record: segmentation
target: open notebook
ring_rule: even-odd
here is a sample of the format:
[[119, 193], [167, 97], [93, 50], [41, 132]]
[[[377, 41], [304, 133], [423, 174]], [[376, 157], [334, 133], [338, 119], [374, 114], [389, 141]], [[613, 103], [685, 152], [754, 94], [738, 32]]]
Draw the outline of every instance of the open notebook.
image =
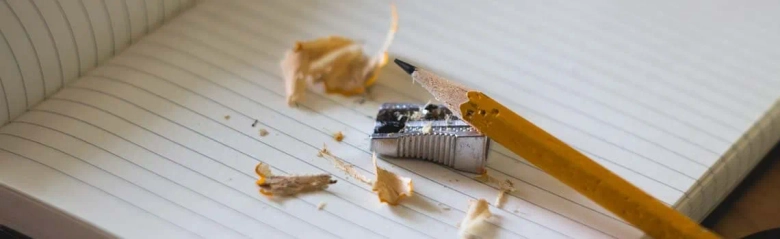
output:
[[[373, 174], [368, 138], [378, 106], [384, 102], [427, 102], [431, 97], [393, 65], [387, 65], [365, 104], [353, 98], [310, 93], [298, 109], [286, 106], [279, 64], [283, 53], [295, 41], [336, 34], [359, 39], [372, 52], [381, 44], [390, 23], [390, 1], [131, 0], [115, 1], [85, 0], [10, 0], [0, 2], [0, 166], [0, 222], [35, 237], [218, 238], [453, 238], [470, 200], [484, 198], [492, 202], [498, 189], [474, 180], [473, 176], [421, 161], [385, 159], [380, 165], [414, 180], [415, 195], [394, 208], [380, 203], [369, 187], [348, 178], [316, 153], [324, 145], [368, 176]], [[780, 52], [777, 48], [776, 3], [725, 4], [663, 1], [650, 3], [601, 0], [577, 1], [397, 1], [400, 27], [391, 49], [391, 58], [398, 57], [485, 92], [666, 203], [698, 221], [708, 214], [780, 138], [780, 109], [774, 104], [780, 93]], [[496, 178], [512, 180], [517, 188], [502, 208], [490, 207], [494, 215], [483, 235], [488, 238], [640, 238], [642, 233], [495, 143], [489, 154], [489, 173]], [[276, 173], [331, 173], [340, 181], [326, 191], [277, 202], [258, 194], [253, 169], [258, 162], [268, 163]], [[341, 130], [347, 137], [339, 144], [330, 135]], [[270, 134], [262, 138], [257, 130], [266, 129]], [[315, 208], [322, 202], [327, 204], [321, 211]]]

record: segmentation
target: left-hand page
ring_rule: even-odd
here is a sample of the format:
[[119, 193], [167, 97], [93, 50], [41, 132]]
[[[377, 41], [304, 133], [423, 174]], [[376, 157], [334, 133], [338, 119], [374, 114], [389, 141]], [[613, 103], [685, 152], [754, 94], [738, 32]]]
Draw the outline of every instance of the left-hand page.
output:
[[17, 1], [0, 1], [0, 127], [55, 93], [65, 85], [78, 78], [125, 49], [139, 39], [192, 6], [197, 1], [191, 0], [117, 0], [113, 1], [97, 0], [21, 0]]

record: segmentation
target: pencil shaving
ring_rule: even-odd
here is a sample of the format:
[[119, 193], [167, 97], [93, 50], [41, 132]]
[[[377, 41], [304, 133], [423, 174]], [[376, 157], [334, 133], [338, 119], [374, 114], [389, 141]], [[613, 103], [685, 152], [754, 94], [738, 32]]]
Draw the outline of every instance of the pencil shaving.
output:
[[259, 132], [258, 132], [261, 137], [263, 137], [269, 134], [269, 132], [268, 131], [264, 129], [260, 129]]
[[318, 153], [318, 157], [324, 157], [330, 159], [336, 168], [344, 172], [348, 175], [360, 181], [369, 185], [373, 184], [371, 180], [362, 174], [361, 174], [355, 169], [353, 165], [347, 163], [342, 159], [335, 156], [330, 153], [324, 145], [323, 147]]
[[338, 142], [341, 142], [344, 138], [345, 137], [343, 133], [340, 131], [338, 132], [337, 132], [333, 135], [333, 139]]
[[376, 154], [372, 154], [372, 158], [376, 172], [376, 177], [372, 189], [378, 195], [380, 202], [386, 203], [390, 205], [397, 205], [401, 199], [411, 196], [413, 192], [413, 186], [410, 178], [402, 177], [399, 176], [378, 166]]
[[269, 196], [277, 195], [280, 196], [290, 196], [301, 193], [317, 191], [326, 189], [331, 184], [337, 183], [335, 180], [331, 180], [331, 176], [326, 174], [317, 174], [315, 175], [303, 175], [281, 176], [272, 176], [264, 178], [264, 183], [258, 185], [262, 194]]
[[299, 41], [295, 43], [293, 48], [287, 51], [284, 58], [280, 64], [285, 82], [288, 105], [292, 106], [303, 99], [307, 85], [313, 88], [324, 88], [325, 93], [334, 93], [349, 96], [366, 93], [366, 87], [373, 85], [381, 69], [388, 63], [388, 56], [387, 52], [397, 30], [398, 18], [395, 5], [391, 5], [392, 23], [385, 40], [377, 55], [371, 57], [364, 55], [363, 46], [351, 39], [340, 36], [331, 36], [305, 41]]
[[460, 222], [459, 227], [459, 234], [460, 238], [471, 238], [478, 235], [478, 233], [476, 229], [480, 224], [484, 223], [486, 219], [490, 218], [492, 214], [489, 210], [488, 202], [484, 199], [480, 199], [475, 201], [471, 201], [469, 204], [469, 208], [464, 219]]
[[336, 183], [336, 180], [332, 180], [330, 175], [326, 174], [304, 175], [276, 176], [272, 175], [270, 169], [266, 164], [261, 163], [256, 166], [255, 171], [259, 178], [256, 183], [260, 188], [260, 193], [267, 196], [282, 196], [282, 197], [295, 195], [301, 193], [317, 191], [326, 189], [331, 184]]
[[317, 206], [317, 210], [322, 210], [326, 205], [326, 203], [324, 202], [320, 202]]
[[273, 175], [268, 164], [260, 163], [258, 163], [255, 168], [255, 171], [258, 176], [265, 177], [273, 176]]

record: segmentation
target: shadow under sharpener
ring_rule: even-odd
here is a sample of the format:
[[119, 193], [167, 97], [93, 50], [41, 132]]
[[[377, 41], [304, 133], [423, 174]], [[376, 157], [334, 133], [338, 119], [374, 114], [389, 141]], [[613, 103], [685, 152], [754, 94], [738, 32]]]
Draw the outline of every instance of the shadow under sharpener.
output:
[[[450, 167], [465, 172], [480, 174], [485, 172], [489, 142], [489, 138], [482, 134], [462, 120], [452, 115], [451, 111], [443, 105], [427, 104], [427, 105], [403, 103], [386, 103], [381, 105], [377, 114], [374, 130], [371, 136], [371, 150], [384, 157], [421, 159]], [[423, 132], [425, 126], [431, 123], [431, 130], [427, 133]]]

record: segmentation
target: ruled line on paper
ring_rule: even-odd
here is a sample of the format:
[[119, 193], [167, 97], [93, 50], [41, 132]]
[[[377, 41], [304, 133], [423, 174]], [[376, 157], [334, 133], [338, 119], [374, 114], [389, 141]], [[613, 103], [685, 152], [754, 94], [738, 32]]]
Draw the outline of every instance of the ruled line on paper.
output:
[[36, 1], [31, 1], [30, 3], [35, 10], [40, 20], [44, 25], [45, 30], [51, 44], [53, 48], [54, 58], [56, 58], [57, 66], [59, 69], [59, 75], [60, 81], [58, 86], [51, 88], [51, 92], [47, 92], [46, 95], [48, 96], [56, 92], [56, 90], [64, 86], [65, 84], [65, 79], [66, 75], [65, 70], [62, 64], [63, 58], [60, 54], [60, 50], [56, 43], [51, 27], [49, 23], [45, 18]]
[[[24, 98], [24, 105], [23, 109], [26, 109], [29, 105], [29, 98], [25, 79], [26, 77], [22, 69], [22, 65], [18, 64], [20, 58], [17, 54], [9, 41], [9, 37], [6, 36], [8, 30], [4, 30], [1, 26], [0, 29], [0, 37], [1, 35], [5, 44], [7, 53], [6, 57], [10, 56], [10, 59], [5, 59], [6, 64], [13, 65], [8, 71], [14, 71], [11, 69], [15, 68], [17, 75], [18, 80], [20, 84]], [[1, 16], [5, 16], [6, 19], [3, 19], [0, 23], [8, 24], [12, 24], [13, 20], [5, 20], [12, 14], [2, 14]], [[12, 117], [18, 116], [22, 111], [17, 111]], [[10, 8], [4, 9], [10, 11]], [[17, 91], [11, 91], [14, 92], [19, 92]], [[16, 48], [17, 50], [20, 48]]]
[[[106, 170], [105, 168], [101, 167], [94, 163], [67, 152], [62, 149], [51, 146], [51, 143], [44, 143], [35, 139], [24, 137], [19, 135], [20, 133], [15, 134], [3, 132], [3, 135], [16, 137], [56, 151], [91, 166], [92, 167], [132, 185], [136, 188], [151, 194], [159, 198], [197, 215], [201, 218], [216, 223], [220, 226], [227, 228], [229, 228], [227, 225], [220, 224], [209, 217], [194, 211], [191, 209], [150, 190], [146, 187]], [[56, 132], [63, 135], [69, 136], [82, 142], [111, 154], [114, 156], [138, 167], [143, 168], [142, 166], [136, 164], [130, 160], [114, 154], [98, 146], [80, 139], [64, 132], [39, 124], [25, 121], [15, 121], [8, 125], [11, 125], [7, 131], [19, 130], [19, 128], [27, 128], [25, 131], [37, 133], [37, 130], [41, 129], [45, 129]], [[147, 170], [147, 172], [151, 173], [156, 176], [161, 177], [160, 175]], [[17, 126], [20, 125], [34, 126], [38, 128], [31, 127]], [[240, 234], [242, 233], [232, 230], [236, 233]], [[176, 183], [173, 180], [169, 182]], [[140, 209], [145, 210], [139, 207], [137, 207]], [[246, 237], [247, 235], [241, 234]], [[114, 196], [120, 198], [122, 197]]]
[[126, 34], [127, 36], [126, 45], [132, 45], [133, 42], [134, 44], [133, 35], [133, 26], [131, 18], [130, 9], [130, 7], [127, 1], [128, 0], [122, 0], [122, 4], [121, 7], [123, 11], [126, 25]]
[[[550, 31], [555, 32], [563, 32], [558, 36], [551, 39], [560, 40], [564, 36], [570, 36], [574, 34], [580, 33], [579, 28], [593, 28], [589, 25], [582, 25], [578, 28], [570, 27], [568, 22], [557, 23], [559, 22], [547, 22], [553, 19], [558, 19], [561, 17], [554, 17], [555, 13], [561, 14], [561, 9], [557, 8], [553, 12], [546, 14], [541, 13], [542, 9], [537, 10], [539, 14], [546, 17], [533, 19], [534, 16], [528, 16], [524, 13], [514, 13], [511, 17], [518, 18], [533, 18], [527, 19], [528, 25], [543, 24], [547, 25], [539, 27], [540, 31], [535, 32], [535, 34], [543, 34]], [[475, 35], [483, 36], [487, 39], [522, 39], [522, 36], [512, 37], [505, 37], [489, 36], [484, 33], [476, 33], [476, 31], [484, 31], [488, 29], [496, 31], [502, 29], [498, 26], [490, 27], [486, 27], [481, 23], [480, 26], [475, 28], [469, 28], [468, 32], [474, 32]], [[608, 42], [618, 38], [613, 36], [605, 37], [613, 32], [600, 34], [590, 31], [577, 35], [584, 35], [589, 37], [577, 38], [576, 41], [588, 41], [592, 38], [604, 38], [597, 42]], [[463, 12], [464, 18], [468, 18], [469, 14], [476, 14], [485, 16], [485, 19], [492, 19], [492, 17], [498, 17], [504, 10], [510, 10], [507, 7], [498, 9], [491, 14], [482, 13], [478, 13], [479, 9], [473, 11]], [[427, 11], [423, 14], [414, 14], [410, 13], [410, 17], [425, 15], [435, 19], [440, 19], [445, 16], [433, 16], [445, 12], [459, 12], [459, 9], [450, 9], [441, 11]], [[457, 27], [473, 26], [468, 22], [460, 23], [456, 25], [446, 25], [454, 22], [442, 22], [436, 25], [442, 29], [457, 29]], [[591, 51], [593, 55], [613, 53], [623, 53], [619, 50], [613, 50], [614, 46], [610, 45], [610, 50], [598, 49]], [[533, 40], [537, 38], [531, 38], [523, 41], [537, 46], [543, 43]], [[583, 46], [579, 48], [580, 50], [590, 48], [593, 46], [600, 45], [593, 40], [594, 44], [582, 44]], [[497, 56], [497, 57], [508, 56], [508, 54], [492, 54], [485, 52], [484, 55]], [[500, 47], [503, 49], [510, 49], [516, 45], [521, 44], [510, 44]], [[474, 43], [465, 43], [457, 45], [468, 47], [478, 45]], [[510, 35], [523, 28], [519, 27], [516, 31], [510, 31], [500, 34], [504, 35]], [[675, 87], [675, 89], [686, 90], [691, 90], [691, 87]], [[720, 106], [720, 104], [734, 104], [730, 101], [723, 101], [715, 106]], [[429, 5], [428, 6], [409, 9], [430, 9]], [[719, 98], [712, 98], [704, 99], [710, 101], [715, 100], [719, 100], [724, 97]], [[635, 62], [631, 61], [617, 59], [616, 62]], [[498, 61], [492, 64], [502, 64], [506, 61]], [[449, 4], [446, 6], [442, 6], [439, 8], [445, 8], [454, 4]], [[573, 21], [572, 23], [578, 24], [583, 21]], [[723, 108], [731, 111], [735, 108]], [[565, 65], [564, 63], [558, 62], [557, 65]], [[745, 108], [744, 105], [735, 109]], [[550, 42], [548, 37], [544, 42]], [[640, 67], [647, 66], [647, 64], [638, 66]], [[545, 4], [540, 4], [540, 8]], [[424, 23], [431, 21], [422, 21]], [[521, 65], [514, 67], [523, 67]], [[703, 87], [692, 88], [698, 89]], [[480, 55], [478, 51], [476, 55]], [[630, 57], [636, 55], [628, 55]], [[568, 14], [563, 13], [564, 16]], [[432, 35], [430, 33], [425, 35]], [[659, 81], [657, 79], [654, 83]], [[614, 68], [621, 66], [615, 66]], [[487, 25], [492, 26], [492, 24]]]
[[[44, 17], [50, 17], [57, 16], [61, 17], [62, 21], [51, 20], [52, 26], [54, 22], [55, 23], [64, 23], [66, 29], [61, 29], [58, 27], [53, 28], [57, 33], [58, 37], [55, 37], [55, 41], [59, 40], [59, 42], [67, 40], [71, 41], [72, 48], [70, 48], [75, 56], [76, 60], [60, 60], [60, 66], [70, 62], [75, 62], [75, 67], [77, 68], [71, 70], [73, 73], [69, 77], [73, 79], [80, 77], [82, 73], [82, 59], [81, 54], [79, 50], [74, 30], [70, 21], [67, 17], [63, 8], [59, 1], [53, 1], [56, 5], [56, 12], [52, 12], [50, 11], [45, 14], [44, 13]], [[66, 34], [70, 37], [60, 36], [63, 34]], [[66, 79], [67, 82], [72, 79]], [[48, 8], [40, 8], [43, 9], [50, 9]], [[65, 48], [64, 44], [62, 48]], [[50, 26], [49, 29], [52, 29]]]
[[[268, 212], [259, 213], [254, 215], [250, 214], [247, 212], [242, 211], [239, 205], [231, 205], [219, 202], [212, 197], [216, 195], [212, 192], [219, 192], [219, 190], [215, 190], [210, 193], [207, 192], [204, 194], [203, 190], [195, 190], [184, 185], [181, 183], [192, 184], [191, 182], [182, 181], [180, 176], [174, 176], [174, 178], [178, 177], [180, 179], [171, 179], [171, 175], [165, 176], [158, 174], [163, 173], [161, 174], [176, 172], [177, 169], [166, 167], [162, 165], [152, 164], [153, 168], [147, 168], [150, 163], [143, 163], [148, 166], [146, 167], [134, 162], [139, 159], [132, 160], [116, 155], [118, 157], [133, 164], [137, 165], [147, 171], [160, 177], [164, 178], [171, 183], [175, 184], [199, 195], [204, 198], [208, 198], [210, 200], [219, 203], [222, 207], [231, 209], [234, 212], [250, 219], [249, 221], [256, 221], [267, 225], [268, 224], [267, 220], [282, 220], [284, 219], [277, 216], [271, 216], [267, 214]], [[89, 127], [93, 127], [121, 139], [120, 143], [123, 147], [132, 148], [139, 147], [151, 154], [155, 154], [151, 157], [160, 157], [180, 167], [187, 168], [188, 171], [206, 178], [210, 178], [210, 182], [219, 184], [229, 188], [233, 188], [223, 182], [215, 180], [198, 171], [184, 165], [182, 163], [160, 154], [130, 141], [112, 132], [85, 121], [72, 116], [54, 111], [62, 108], [56, 107], [46, 106], [43, 108], [52, 108], [52, 110], [35, 110], [38, 114], [43, 113], [54, 114], [54, 116], [67, 117], [61, 121], [67, 122], [67, 120], [76, 121], [89, 126], [88, 129], [95, 130]], [[265, 202], [252, 198], [255, 194], [250, 194], [232, 189], [237, 192], [245, 194], [244, 197], [260, 202], [265, 206], [271, 205], [267, 202]], [[102, 150], [112, 154], [115, 154], [107, 149], [106, 149], [88, 142], [90, 144]], [[65, 129], [84, 128], [77, 125], [72, 125]], [[258, 228], [249, 227], [245, 229], [245, 233]], [[249, 180], [253, 180], [252, 175], [246, 174], [244, 176]], [[289, 235], [290, 228], [288, 228], [287, 232], [279, 230], [280, 233]], [[64, 132], [60, 132], [62, 133], [81, 140], [85, 140]], [[65, 106], [64, 108], [73, 110], [75, 108], [65, 105], [60, 106]], [[76, 101], [64, 101], [62, 102], [75, 103], [83, 103]], [[89, 110], [95, 110], [105, 112], [98, 108], [93, 108]], [[79, 132], [82, 135], [90, 136], [91, 134]], [[49, 122], [46, 124], [63, 124], [59, 122], [53, 123]], [[189, 173], [179, 171], [178, 174], [187, 174]], [[109, 141], [110, 137], [106, 137], [103, 141]], [[199, 185], [208, 185], [208, 183], [201, 183]], [[190, 199], [193, 200], [198, 199], [195, 197]], [[262, 222], [259, 218], [265, 218]], [[238, 221], [232, 221], [235, 225]], [[87, 115], [92, 112], [87, 111]], [[221, 219], [225, 217], [217, 217]], [[85, 114], [85, 111], [80, 113]], [[124, 144], [122, 142], [131, 144]], [[239, 203], [235, 202], [233, 203], [237, 204]], [[281, 213], [281, 210], [277, 211]], [[278, 222], [276, 226], [279, 226]], [[216, 162], [218, 161], [211, 159]]]
[[108, 56], [112, 56], [116, 54], [117, 50], [117, 44], [118, 46], [117, 39], [117, 30], [115, 30], [114, 21], [115, 23], [116, 17], [112, 17], [112, 15], [109, 10], [109, 8], [106, 2], [106, 1], [101, 0], [101, 3], [107, 19], [107, 25], [109, 29], [110, 34], [107, 35], [110, 36], [111, 50], [111, 54]]
[[[145, 5], [146, 0], [133, 0], [111, 1], [98, 0], [50, 1], [33, 0], [29, 1], [3, 1], [0, 5], [3, 20], [0, 26], [0, 34], [4, 43], [0, 43], [0, 47], [7, 47], [9, 52], [0, 63], [9, 65], [3, 67], [15, 67], [19, 75], [13, 77], [10, 72], [1, 77], [5, 82], [6, 94], [24, 94], [24, 105], [17, 105], [16, 96], [9, 97], [5, 111], [10, 112], [6, 118], [12, 119], [20, 115], [25, 110], [52, 95], [69, 82], [81, 76], [81, 74], [97, 66], [128, 46], [132, 38], [133, 31], [130, 19], [146, 13], [134, 7], [131, 13], [130, 6]], [[167, 8], [168, 13], [167, 18], [172, 19], [176, 14], [171, 14], [192, 5], [191, 1], [169, 2]], [[16, 84], [8, 81], [21, 81], [21, 90], [16, 93]], [[154, 19], [151, 23], [158, 23], [163, 19]], [[11, 120], [0, 121], [1, 126]], [[152, 7], [153, 12], [159, 10]]]
[[[40, 37], [33, 38], [31, 34], [32, 27], [29, 26], [29, 22], [25, 23], [19, 15], [20, 14], [16, 12], [20, 10], [25, 11], [22, 9], [17, 9], [21, 6], [17, 6], [16, 10], [10, 2], [4, 1], [5, 4], [11, 12], [19, 26], [24, 33], [24, 37], [32, 50], [31, 54], [35, 59], [34, 63], [38, 65], [33, 67], [37, 68], [38, 74], [36, 78], [39, 78], [41, 86], [41, 95], [37, 95], [37, 93], [34, 93], [36, 99], [41, 99], [47, 95], [46, 80], [51, 78], [51, 76], [47, 76], [50, 71], [43, 72], [45, 67], [41, 58], [41, 49], [40, 51], [34, 42], [34, 40], [44, 39]], [[15, 49], [19, 49], [18, 45]], [[33, 81], [31, 78], [27, 80]], [[50, 49], [47, 53], [52, 51]], [[39, 89], [32, 89], [36, 91]]]
[[[76, 176], [67, 173], [57, 168], [37, 160], [3, 148], [0, 145], [0, 151], [13, 155], [17, 157], [25, 159], [30, 162], [40, 165], [52, 171], [60, 174], [77, 181], [82, 184], [99, 191], [104, 194], [108, 195], [121, 201], [125, 204], [131, 206], [140, 210], [147, 214], [155, 217], [180, 229], [189, 232], [193, 236], [198, 237], [198, 235], [192, 232], [181, 226], [162, 218], [155, 214], [149, 211], [139, 207], [131, 202], [124, 199], [116, 196], [107, 191], [84, 180], [80, 179]], [[17, 137], [15, 136], [11, 136], [1, 133], [0, 134], [0, 141], [2, 138]]]
[[[669, 26], [669, 21], [675, 19], [665, 18], [661, 15], [649, 16], [649, 18], [642, 18], [648, 15], [627, 14], [623, 11], [615, 9], [610, 13], [617, 13], [622, 18], [635, 19], [634, 23], [643, 24], [643, 27], [649, 28], [648, 35], [655, 38], [660, 33], [673, 36], [675, 40], [684, 40], [688, 43], [694, 43], [695, 41], [681, 35], [680, 32], [690, 33], [691, 32], [701, 32], [702, 25], [695, 26], [676, 31], [671, 31], [669, 27], [657, 27], [660, 26]], [[700, 56], [700, 61], [707, 63], [713, 60], [728, 60], [733, 57], [722, 58], [714, 57], [706, 57], [700, 54], [689, 54], [688, 57], [693, 56]], [[721, 43], [720, 46], [728, 45], [727, 43], [739, 42], [746, 40], [752, 40], [767, 39], [766, 36], [747, 39], [742, 39], [719, 41], [713, 41], [713, 43]], [[756, 63], [760, 64], [768, 61], [765, 60], [755, 61], [748, 62], [750, 64], [745, 64], [745, 59], [737, 59], [741, 61], [739, 64], [732, 64], [732, 66], [737, 66], [748, 67], [752, 66]], [[759, 47], [770, 51], [759, 51], [749, 52], [755, 55], [771, 52], [772, 48], [765, 45]], [[743, 32], [738, 34], [721, 35], [721, 37], [739, 37], [745, 35], [751, 35]], [[615, 8], [614, 4], [604, 4], [598, 8]], [[742, 24], [742, 29], [750, 28], [756, 26], [753, 24]], [[731, 72], [739, 72], [752, 73], [754, 72], [737, 69]], [[746, 57], [745, 52], [733, 51], [735, 53]], [[761, 34], [761, 31], [754, 31], [753, 34]], [[718, 29], [722, 29], [723, 25], [718, 25]], [[685, 27], [689, 25], [678, 25], [675, 26]], [[718, 69], [715, 66], [711, 69]], [[703, 64], [706, 65], [713, 65], [711, 64]], [[680, 50], [679, 48], [673, 50]], [[662, 39], [668, 41], [668, 39]]]
[[[627, 57], [634, 57], [639, 58], [645, 56], [631, 51], [631, 49], [643, 49], [642, 54], [658, 55], [655, 52], [646, 50], [646, 45], [642, 44], [650, 39], [642, 38], [646, 41], [638, 41], [635, 39], [628, 39], [630, 31], [605, 31], [596, 26], [583, 23], [582, 19], [573, 19], [563, 22], [553, 22], [552, 25], [563, 26], [578, 25], [578, 28], [569, 27], [552, 29], [548, 28], [543, 29], [556, 31], [567, 30], [591, 29], [587, 32], [582, 33], [590, 36], [597, 41], [608, 42], [620, 39], [625, 39], [619, 42], [624, 46], [641, 46], [638, 48], [622, 48], [626, 51], [594, 51], [598, 53], [624, 54]], [[762, 100], [756, 99], [747, 102], [744, 98], [744, 94], [740, 94], [739, 91], [732, 91], [742, 87], [744, 91], [748, 85], [743, 84], [737, 87], [719, 87], [717, 86], [725, 86], [734, 80], [718, 75], [703, 79], [716, 78], [720, 80], [717, 84], [710, 84], [713, 82], [702, 82], [700, 78], [687, 78], [690, 80], [697, 80], [696, 88], [675, 86], [680, 90], [717, 87], [719, 89], [710, 89], [717, 92], [720, 98], [706, 97], [708, 101], [718, 100], [721, 104], [728, 104], [732, 107], [723, 108], [733, 112], [740, 110], [747, 105], [753, 105]], [[564, 4], [559, 4], [546, 12], [553, 14], [560, 14], [561, 16], [550, 17], [545, 19], [559, 19], [563, 17], [570, 16], [578, 17], [583, 15], [581, 11], [576, 11], [570, 6], [563, 6]], [[599, 23], [604, 25], [627, 24], [621, 21], [602, 21]], [[674, 56], [685, 49], [677, 51], [671, 51], [664, 53]], [[660, 71], [669, 71], [677, 68], [669, 67], [657, 69]], [[668, 59], [663, 57], [655, 57], [654, 60], [663, 60]], [[655, 61], [650, 60], [646, 62], [652, 65], [656, 65]], [[499, 10], [500, 11], [508, 10], [512, 7], [508, 6]], [[687, 58], [679, 57], [674, 60], [687, 60]], [[603, 17], [607, 14], [602, 13], [597, 16]], [[731, 98], [722, 97], [724, 93]], [[705, 69], [696, 69], [698, 73]], [[572, 10], [566, 11], [560, 11], [567, 8]], [[493, 14], [492, 17], [496, 17], [499, 14]], [[723, 90], [732, 90], [727, 93]], [[690, 66], [690, 64], [682, 64], [686, 66]], [[517, 11], [516, 8], [511, 11]], [[667, 83], [672, 85], [672, 82]], [[622, 34], [615, 34], [619, 32]]]

